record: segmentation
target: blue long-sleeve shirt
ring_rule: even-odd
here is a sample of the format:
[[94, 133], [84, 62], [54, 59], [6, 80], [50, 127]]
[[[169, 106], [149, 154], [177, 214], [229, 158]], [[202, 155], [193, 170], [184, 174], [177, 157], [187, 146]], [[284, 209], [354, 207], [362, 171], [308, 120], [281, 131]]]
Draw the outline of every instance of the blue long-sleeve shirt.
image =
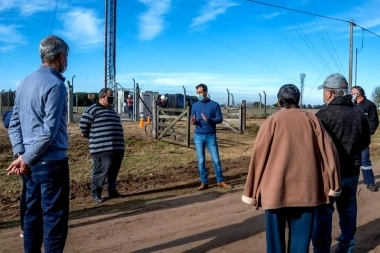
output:
[[[204, 102], [200, 101], [194, 104], [193, 104], [190, 117], [192, 117], [195, 115], [196, 119], [194, 132], [195, 134], [199, 134], [216, 133], [216, 124], [222, 123], [223, 119], [221, 111], [220, 106], [217, 102], [208, 99]], [[208, 120], [207, 122], [204, 120], [201, 114], [204, 114]]]
[[8, 130], [11, 141], [14, 154], [23, 153], [23, 159], [26, 164], [30, 165], [39, 160], [60, 160], [67, 157], [66, 151], [68, 148], [68, 138], [66, 121], [67, 109], [66, 97], [67, 93], [64, 83], [64, 77], [54, 69], [43, 65], [37, 70], [23, 80], [17, 90], [13, 113]]

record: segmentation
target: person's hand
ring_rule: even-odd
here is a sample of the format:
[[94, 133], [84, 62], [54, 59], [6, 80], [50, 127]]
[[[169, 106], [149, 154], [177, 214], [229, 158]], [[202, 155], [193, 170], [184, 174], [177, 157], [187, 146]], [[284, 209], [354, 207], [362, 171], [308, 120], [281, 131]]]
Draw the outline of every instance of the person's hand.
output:
[[208, 118], [202, 113], [201, 115], [203, 119], [207, 122], [208, 122]]
[[196, 117], [194, 114], [193, 117], [191, 119], [191, 123], [194, 124], [196, 123]]
[[17, 159], [10, 164], [10, 166], [5, 170], [8, 172], [7, 175], [11, 175], [14, 174], [18, 175], [22, 175], [26, 174], [29, 170], [30, 169], [29, 165], [28, 165], [23, 161], [22, 156], [21, 154]]

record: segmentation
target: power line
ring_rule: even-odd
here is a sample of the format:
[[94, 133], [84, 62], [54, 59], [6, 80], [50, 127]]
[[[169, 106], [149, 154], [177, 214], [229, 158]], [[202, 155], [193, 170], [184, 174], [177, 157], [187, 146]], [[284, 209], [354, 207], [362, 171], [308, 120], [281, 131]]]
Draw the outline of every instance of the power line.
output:
[[23, 11], [32, 9], [37, 8], [41, 6], [43, 6], [54, 2], [58, 2], [58, 0], [51, 0], [53, 1], [49, 1], [41, 4], [36, 5], [26, 8], [19, 9], [14, 11], [7, 11], [4, 15], [2, 12], [2, 17], [7, 16], [7, 15], [16, 13], [23, 12]]
[[[330, 17], [326, 16], [309, 12], [297, 10], [289, 8], [271, 4], [261, 2], [254, 0], [246, 0], [253, 3], [256, 3], [273, 7], [287, 10], [300, 13], [316, 16], [320, 17], [337, 21], [345, 22], [349, 23], [351, 22], [346, 20]], [[380, 37], [380, 35], [374, 33], [365, 28], [354, 23], [352, 24], [378, 37]]]
[[52, 25], [51, 34], [53, 34], [54, 24], [55, 26], [56, 15], [58, 3], [58, 1], [56, 1], [55, 10], [54, 12]]
[[67, 12], [70, 6], [71, 2], [71, 0], [68, 0], [67, 3], [67, 4], [64, 16], [63, 17], [63, 18], [60, 29], [58, 35], [60, 35], [62, 29], [65, 22], [66, 16], [67, 16]]

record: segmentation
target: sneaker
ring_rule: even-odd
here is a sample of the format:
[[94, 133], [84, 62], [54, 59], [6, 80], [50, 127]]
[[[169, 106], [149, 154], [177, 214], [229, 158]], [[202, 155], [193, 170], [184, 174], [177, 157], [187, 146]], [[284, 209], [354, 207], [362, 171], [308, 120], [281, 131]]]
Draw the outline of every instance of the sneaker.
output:
[[223, 181], [218, 183], [217, 182], [217, 186], [221, 188], [227, 189], [231, 189], [233, 187], [229, 185], [228, 185], [224, 182]]
[[111, 191], [108, 196], [109, 199], [114, 198], [120, 198], [124, 197], [124, 196], [115, 190], [113, 191]]
[[24, 236], [23, 230], [22, 232], [21, 230], [19, 236], [23, 238]]
[[105, 202], [105, 199], [100, 197], [101, 196], [94, 196], [96, 197], [92, 197], [93, 201], [97, 203], [101, 203]]
[[373, 184], [367, 184], [367, 189], [368, 189], [373, 192], [377, 192], [378, 191], [378, 187]]

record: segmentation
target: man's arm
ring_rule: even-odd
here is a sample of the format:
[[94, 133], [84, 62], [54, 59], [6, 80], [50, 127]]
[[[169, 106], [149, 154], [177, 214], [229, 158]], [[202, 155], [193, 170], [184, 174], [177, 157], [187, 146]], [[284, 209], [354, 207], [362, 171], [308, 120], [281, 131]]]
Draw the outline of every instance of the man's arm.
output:
[[373, 135], [376, 131], [377, 128], [379, 124], [378, 113], [377, 114], [377, 109], [375, 104], [371, 102], [371, 104], [369, 108], [368, 109], [368, 117], [370, 129], [371, 135]]
[[79, 126], [83, 137], [88, 138], [89, 138], [89, 135], [93, 118], [92, 114], [88, 111], [90, 111], [88, 107], [83, 113], [81, 117]]
[[221, 111], [220, 105], [218, 104], [216, 104], [215, 109], [215, 117], [213, 118], [208, 118], [208, 122], [209, 120], [210, 122], [215, 124], [219, 124], [223, 122], [223, 117]]
[[45, 102], [44, 112], [45, 114], [42, 120], [42, 124], [43, 123], [34, 139], [34, 142], [30, 145], [30, 149], [23, 154], [23, 159], [26, 164], [31, 165], [38, 157], [42, 155], [51, 144], [57, 135], [61, 119], [64, 105], [66, 102], [66, 87], [61, 83], [56, 85], [49, 90], [45, 96], [46, 101]]

